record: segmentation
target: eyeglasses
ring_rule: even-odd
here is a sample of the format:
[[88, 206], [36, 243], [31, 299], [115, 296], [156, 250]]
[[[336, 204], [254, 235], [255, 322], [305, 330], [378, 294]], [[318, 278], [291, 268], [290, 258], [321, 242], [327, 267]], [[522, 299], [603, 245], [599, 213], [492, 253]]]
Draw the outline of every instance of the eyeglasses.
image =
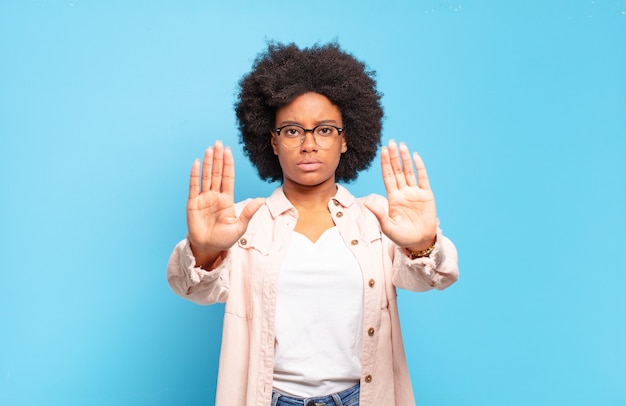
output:
[[313, 135], [315, 143], [322, 148], [329, 148], [334, 145], [336, 141], [344, 130], [344, 128], [326, 124], [316, 126], [311, 129], [307, 129], [297, 124], [291, 124], [274, 129], [275, 133], [280, 137], [283, 145], [290, 148], [295, 148], [301, 146], [305, 140], [307, 132], [311, 132]]

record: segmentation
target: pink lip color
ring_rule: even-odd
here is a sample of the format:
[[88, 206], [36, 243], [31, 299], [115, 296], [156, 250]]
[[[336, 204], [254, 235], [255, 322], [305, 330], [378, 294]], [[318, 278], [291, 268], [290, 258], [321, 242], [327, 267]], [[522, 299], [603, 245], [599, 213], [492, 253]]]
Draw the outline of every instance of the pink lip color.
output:
[[305, 171], [313, 171], [319, 168], [322, 164], [322, 163], [316, 160], [305, 160], [298, 162], [297, 166], [302, 170]]

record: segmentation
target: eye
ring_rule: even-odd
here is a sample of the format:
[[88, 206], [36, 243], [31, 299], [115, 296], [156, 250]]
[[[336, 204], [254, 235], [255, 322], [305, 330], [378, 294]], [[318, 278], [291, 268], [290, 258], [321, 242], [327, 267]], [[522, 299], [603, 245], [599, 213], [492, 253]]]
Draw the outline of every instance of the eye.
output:
[[319, 135], [324, 136], [328, 136], [333, 135], [336, 130], [334, 127], [330, 126], [321, 126], [317, 128], [316, 133]]
[[303, 132], [301, 128], [297, 126], [286, 126], [281, 130], [281, 134], [282, 134], [287, 137], [296, 137], [301, 136]]

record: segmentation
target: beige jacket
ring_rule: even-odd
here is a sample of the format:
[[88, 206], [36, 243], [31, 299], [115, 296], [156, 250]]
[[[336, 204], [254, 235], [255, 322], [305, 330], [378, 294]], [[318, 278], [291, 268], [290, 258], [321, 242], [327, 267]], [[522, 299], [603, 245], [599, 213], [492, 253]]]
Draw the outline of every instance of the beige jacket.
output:
[[[279, 270], [297, 220], [297, 212], [279, 187], [252, 218], [244, 235], [229, 251], [217, 268], [209, 272], [197, 267], [186, 240], [181, 241], [175, 248], [168, 263], [167, 278], [172, 289], [179, 295], [200, 304], [225, 302], [225, 309], [216, 400], [217, 406], [269, 406], [271, 401], [273, 370], [276, 297]], [[407, 366], [400, 327], [396, 293], [396, 287], [416, 291], [445, 288], [455, 282], [458, 276], [457, 253], [453, 243], [438, 232], [436, 247], [429, 257], [412, 260], [384, 235], [375, 216], [343, 187], [339, 185], [337, 195], [329, 203], [329, 208], [343, 240], [356, 257], [362, 270], [364, 285], [364, 314], [360, 406], [409, 406], [415, 403]], [[246, 202], [236, 204], [237, 210], [241, 210]]]

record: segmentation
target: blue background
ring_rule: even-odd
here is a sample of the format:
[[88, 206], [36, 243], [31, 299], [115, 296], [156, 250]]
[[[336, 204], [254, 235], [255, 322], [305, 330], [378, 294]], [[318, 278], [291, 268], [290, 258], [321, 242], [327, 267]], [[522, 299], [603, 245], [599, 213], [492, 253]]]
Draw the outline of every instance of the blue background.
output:
[[[590, 0], [504, 2], [492, 0], [346, 1], [106, 1], [0, 0], [0, 405], [213, 405], [223, 306], [197, 306], [172, 294], [165, 280], [165, 266], [173, 245], [185, 235], [185, 204], [188, 174], [192, 161], [218, 137], [235, 148], [237, 165], [236, 199], [266, 195], [276, 186], [259, 181], [238, 147], [233, 109], [237, 82], [269, 38], [306, 46], [335, 39], [376, 71], [386, 113], [384, 139], [404, 140], [426, 160], [444, 232], [456, 242], [460, 254], [461, 280], [447, 291], [418, 294], [400, 292], [401, 317], [415, 392], [419, 405], [626, 405], [626, 237], [626, 2]], [[349, 188], [357, 195], [384, 191], [377, 162]]]

